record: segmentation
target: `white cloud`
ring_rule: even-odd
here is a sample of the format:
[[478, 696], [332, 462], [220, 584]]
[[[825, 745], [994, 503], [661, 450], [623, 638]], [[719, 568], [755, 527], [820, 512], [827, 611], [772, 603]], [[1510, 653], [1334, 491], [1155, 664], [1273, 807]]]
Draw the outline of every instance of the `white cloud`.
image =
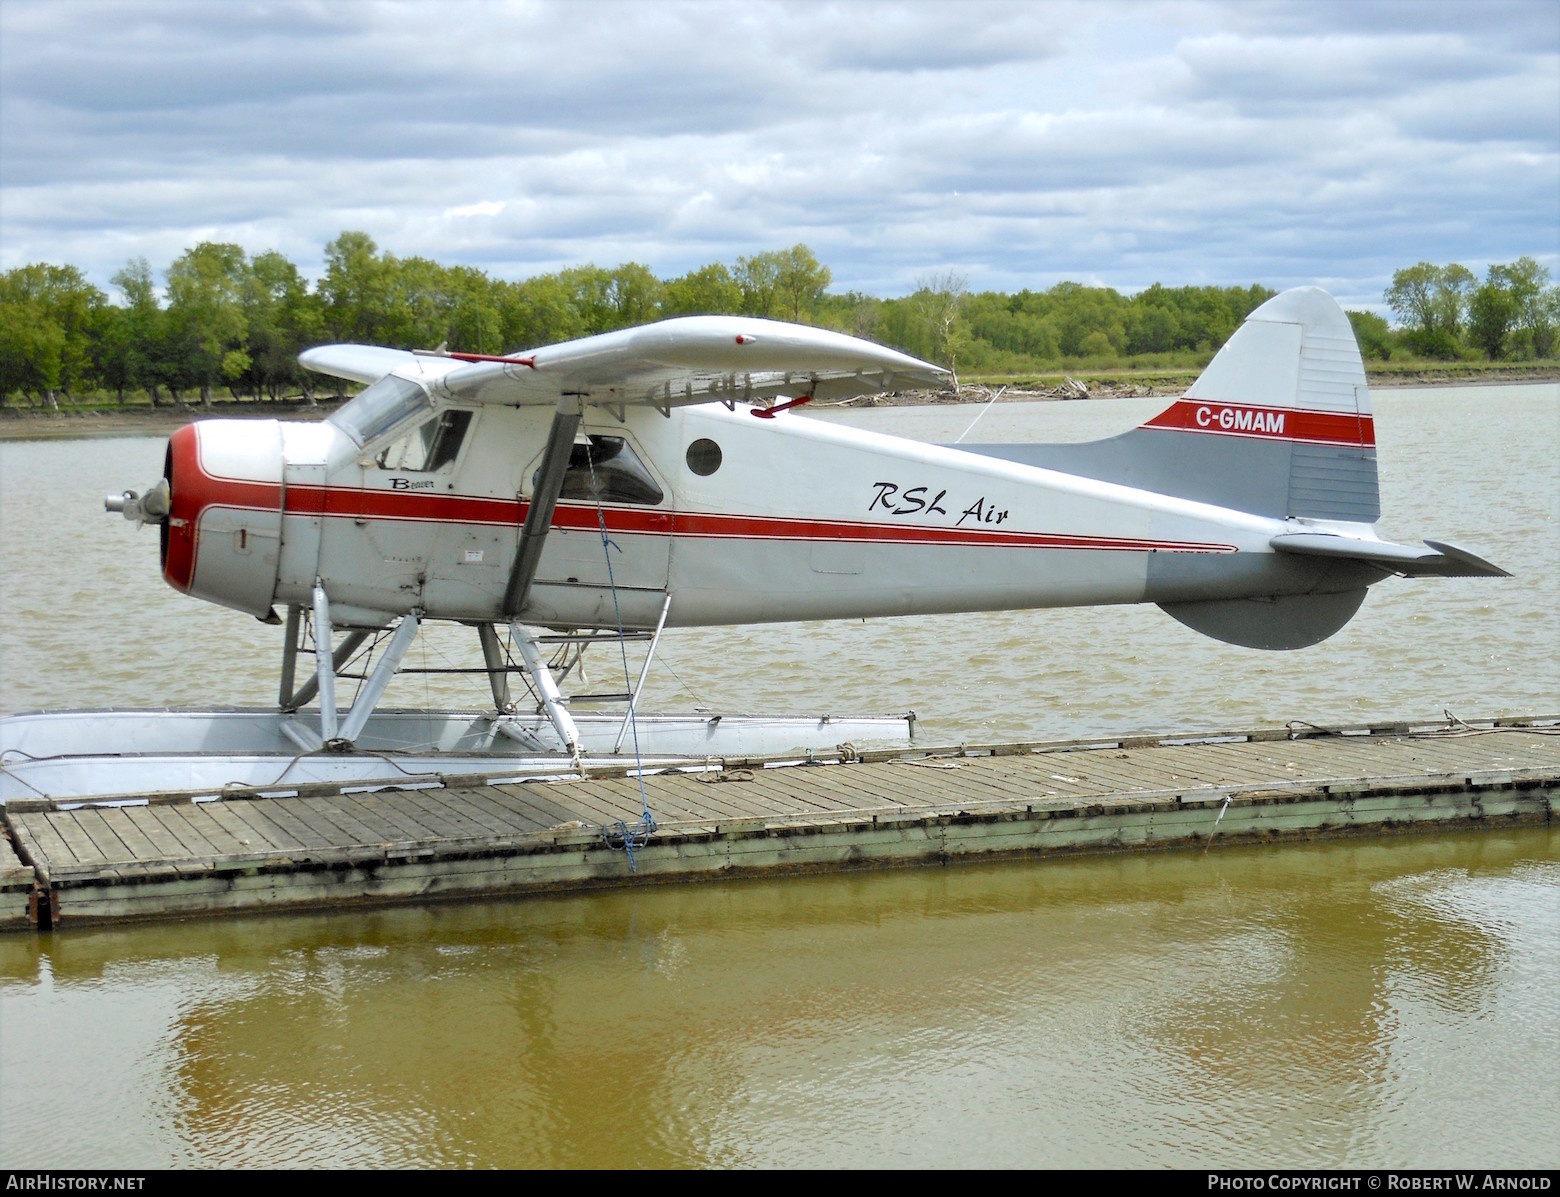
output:
[[803, 240], [832, 268], [837, 288], [898, 295], [930, 271], [957, 270], [976, 288], [1046, 287], [1065, 277], [1115, 285], [1342, 281], [1346, 302], [1377, 304], [1392, 270], [1421, 259], [1482, 266], [1531, 252], [1560, 273], [1560, 40], [1548, 1], [1499, 5], [1163, 3], [463, 3], [456, 21], [442, 4], [6, 2], [0, 6], [0, 265], [71, 261], [102, 286], [129, 256], [144, 255], [160, 270], [202, 237], [281, 251], [317, 277], [325, 244], [345, 228], [364, 229], [387, 251], [473, 265], [505, 278], [586, 262], [640, 261], [662, 276]]
[[502, 201], [483, 201], [445, 209], [443, 215], [449, 218], [487, 217], [499, 215], [507, 205]]

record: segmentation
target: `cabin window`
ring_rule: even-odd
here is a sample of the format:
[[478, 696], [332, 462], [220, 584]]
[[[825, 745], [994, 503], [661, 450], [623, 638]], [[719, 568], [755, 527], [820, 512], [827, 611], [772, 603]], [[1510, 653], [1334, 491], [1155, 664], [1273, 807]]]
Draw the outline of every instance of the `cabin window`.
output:
[[403, 421], [432, 406], [423, 386], [411, 381], [390, 375], [371, 385], [329, 418], [363, 446], [392, 429]]
[[[663, 492], [639, 457], [624, 438], [591, 434], [586, 441], [578, 441], [573, 445], [559, 498], [593, 502], [656, 505], [663, 501]], [[533, 476], [533, 487], [539, 474]]]
[[405, 436], [391, 443], [375, 460], [379, 468], [401, 472], [436, 472], [452, 465], [458, 455], [472, 418], [470, 411], [450, 410], [422, 424]]
[[686, 461], [689, 469], [698, 476], [709, 476], [718, 470], [722, 462], [722, 451], [717, 443], [707, 438], [700, 438], [690, 444], [686, 453]]

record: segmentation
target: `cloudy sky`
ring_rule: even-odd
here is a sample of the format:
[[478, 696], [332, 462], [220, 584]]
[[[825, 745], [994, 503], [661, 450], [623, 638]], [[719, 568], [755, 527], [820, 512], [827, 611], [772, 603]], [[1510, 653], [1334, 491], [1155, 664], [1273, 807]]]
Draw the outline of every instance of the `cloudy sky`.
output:
[[1392, 270], [1424, 260], [1483, 267], [1531, 253], [1560, 277], [1560, 3], [1538, 2], [1131, 2], [777, 2], [361, 0], [184, 3], [0, 0], [0, 267], [39, 261], [77, 264], [102, 288], [127, 259], [144, 255], [158, 272], [201, 239], [281, 251], [317, 278], [324, 245], [344, 229], [364, 229], [385, 249], [517, 279], [582, 263], [642, 262], [660, 277], [803, 241], [833, 270], [835, 289], [901, 296], [929, 275], [962, 274], [973, 290], [1043, 288], [1065, 279], [1135, 291], [1150, 284], [1323, 284], [1349, 306], [1378, 308]]

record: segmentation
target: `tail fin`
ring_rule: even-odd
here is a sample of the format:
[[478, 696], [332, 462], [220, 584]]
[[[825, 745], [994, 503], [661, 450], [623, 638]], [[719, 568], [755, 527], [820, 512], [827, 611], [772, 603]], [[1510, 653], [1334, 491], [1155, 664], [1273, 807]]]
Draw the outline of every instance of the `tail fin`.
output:
[[1374, 430], [1366, 378], [1352, 327], [1342, 309], [1324, 290], [1308, 286], [1284, 292], [1255, 309], [1183, 396], [1138, 430], [1155, 432], [1155, 451], [1182, 464], [1170, 493], [1264, 515], [1374, 523], [1380, 513]]
[[965, 450], [1280, 519], [1291, 517], [1373, 523], [1380, 513], [1374, 432], [1363, 365], [1348, 317], [1325, 291], [1307, 286], [1282, 293], [1254, 310], [1183, 396], [1141, 427], [1111, 438], [1085, 444], [959, 445]]

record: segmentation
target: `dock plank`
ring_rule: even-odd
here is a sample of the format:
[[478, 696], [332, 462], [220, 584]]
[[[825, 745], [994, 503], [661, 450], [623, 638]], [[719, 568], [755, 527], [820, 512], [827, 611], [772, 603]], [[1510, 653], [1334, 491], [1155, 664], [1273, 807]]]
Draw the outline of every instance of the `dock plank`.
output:
[[340, 809], [339, 803], [345, 795], [327, 797], [305, 796], [288, 799], [288, 812], [311, 831], [326, 838], [326, 846], [345, 849], [378, 844], [380, 840], [359, 820], [347, 815], [337, 820], [332, 812]]
[[534, 808], [521, 804], [496, 787], [486, 786], [466, 791], [467, 799], [475, 804], [482, 804], [504, 820], [516, 834], [531, 834], [557, 825], [557, 821], [550, 821], [537, 813]]
[[130, 851], [134, 860], [141, 861], [157, 857], [159, 853], [155, 846], [135, 824], [124, 808], [112, 807], [104, 807], [99, 812], [105, 823], [113, 829], [118, 837]]
[[51, 812], [47, 817], [49, 825], [61, 841], [69, 848], [76, 864], [97, 864], [102, 862], [103, 858], [97, 847], [82, 829], [75, 811]]
[[173, 813], [171, 806], [151, 805], [144, 808], [147, 825], [156, 825], [162, 836], [154, 840], [163, 852], [163, 859], [170, 861], [191, 861], [213, 854], [213, 850], [189, 829], [187, 825]]
[[231, 816], [253, 831], [256, 837], [265, 842], [275, 851], [286, 852], [302, 849], [305, 845], [280, 824], [269, 816], [268, 807], [271, 799], [255, 800], [229, 800], [223, 804]]
[[450, 803], [462, 817], [481, 825], [487, 834], [499, 836], [512, 836], [521, 832], [521, 826], [512, 814], [495, 805], [485, 797], [481, 787], [462, 787], [450, 794]]
[[213, 856], [242, 855], [252, 851], [241, 839], [224, 828], [219, 820], [213, 817], [212, 809], [220, 805], [220, 800], [194, 804], [177, 804], [169, 808], [186, 821], [195, 832], [211, 845]]
[[300, 850], [320, 850], [334, 846], [332, 837], [317, 826], [307, 815], [305, 799], [293, 798], [271, 798], [264, 809], [266, 816], [296, 839]]
[[154, 847], [159, 860], [187, 859], [190, 853], [180, 840], [168, 831], [156, 814], [156, 808], [148, 806], [122, 807], [126, 817]]
[[268, 837], [242, 818], [236, 807], [250, 805], [246, 803], [229, 803], [224, 800], [203, 804], [202, 809], [206, 816], [221, 827], [239, 846], [236, 850], [256, 853], [274, 851], [276, 847]]
[[62, 866], [67, 867], [77, 863], [75, 855], [49, 824], [45, 812], [37, 812], [7, 817], [18, 845], [35, 864], [43, 866], [47, 872]]
[[341, 794], [336, 800], [342, 809], [375, 834], [379, 843], [425, 843], [429, 837], [428, 829], [412, 820], [400, 816], [396, 810], [385, 804], [378, 793]]
[[578, 820], [578, 815], [563, 805], [552, 800], [541, 785], [523, 783], [508, 783], [484, 787], [485, 792], [491, 792], [494, 802], [501, 801], [514, 804], [518, 813], [532, 812], [532, 816], [542, 821], [549, 827], [559, 826]]
[[77, 825], [89, 838], [97, 848], [105, 862], [112, 864], [135, 861], [137, 855], [105, 820], [103, 812], [92, 808], [83, 808], [74, 812]]
[[339, 828], [345, 840], [351, 844], [362, 845], [378, 843], [382, 839], [373, 828], [357, 817], [344, 800], [346, 795], [334, 796], [314, 796], [305, 800], [311, 813]]
[[752, 791], [753, 783], [736, 777], [726, 780], [699, 780], [700, 776], [715, 778], [722, 775], [713, 773], [705, 775], [685, 776], [668, 783], [681, 798], [683, 805], [693, 810], [705, 812], [705, 817], [721, 821], [752, 817], [759, 808], [743, 791]]
[[837, 801], [833, 796], [818, 789], [811, 779], [802, 775], [807, 766], [797, 766], [790, 769], [766, 770], [762, 778], [754, 781], [766, 795], [773, 794], [780, 800], [789, 804], [789, 809], [801, 815], [825, 815], [840, 808]]
[[485, 835], [487, 830], [480, 824], [464, 816], [448, 802], [449, 795], [439, 795], [444, 801], [438, 808], [422, 799], [423, 791], [408, 790], [404, 791], [386, 791], [376, 796], [384, 806], [402, 815], [404, 821], [427, 829], [427, 837], [433, 839], [468, 839]]
[[615, 796], [593, 795], [588, 788], [596, 782], [570, 780], [566, 782], [535, 783], [545, 787], [551, 799], [564, 805], [572, 811], [571, 819], [594, 825], [610, 824], [639, 818], [637, 800], [631, 809], [617, 802]]

